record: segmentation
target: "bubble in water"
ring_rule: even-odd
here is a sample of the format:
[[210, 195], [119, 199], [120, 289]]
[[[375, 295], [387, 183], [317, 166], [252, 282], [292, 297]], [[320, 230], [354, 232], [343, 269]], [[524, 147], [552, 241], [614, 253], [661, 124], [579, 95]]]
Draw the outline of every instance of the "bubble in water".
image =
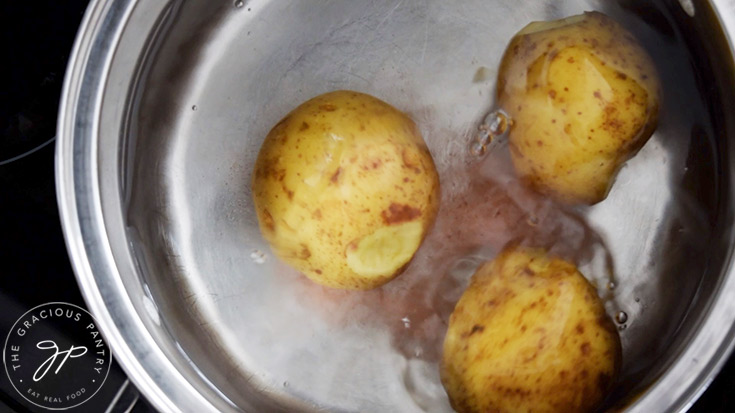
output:
[[282, 385], [284, 386], [282, 387], [287, 387], [289, 386], [289, 382], [288, 381], [284, 381]]
[[615, 315], [615, 319], [617, 323], [622, 324], [624, 325], [628, 320], [628, 316], [626, 312], [622, 311], [620, 311]]
[[196, 111], [198, 109], [197, 105], [194, 105], [190, 108], [194, 111]]
[[257, 264], [263, 264], [266, 260], [266, 254], [259, 250], [253, 250], [250, 255], [250, 258]]
[[611, 281], [607, 283], [607, 289], [611, 291], [615, 289], [616, 288], [616, 284], [612, 281]]
[[403, 323], [405, 328], [409, 329], [411, 325], [411, 321], [410, 320], [407, 316], [401, 319], [401, 320]]
[[470, 146], [470, 154], [474, 156], [481, 156], [485, 154], [487, 150], [487, 146], [478, 141], [473, 141], [471, 145]]
[[623, 325], [619, 325], [618, 328], [619, 331], [625, 331], [623, 330], [627, 329], [627, 324], [621, 324]]
[[489, 131], [484, 129], [481, 129], [477, 136], [476, 141], [477, 142], [483, 145], [487, 145], [491, 143], [492, 141], [492, 136], [491, 136]]
[[489, 146], [494, 144], [497, 140], [496, 138], [503, 136], [508, 129], [509, 119], [505, 113], [501, 110], [496, 110], [489, 113], [478, 127], [478, 134], [473, 140], [470, 145], [470, 153], [474, 156], [483, 156], [487, 151]]
[[539, 222], [539, 218], [535, 215], [530, 215], [526, 220], [526, 221], [530, 226], [534, 227], [538, 225], [540, 221]]
[[417, 347], [414, 352], [414, 356], [418, 358], [423, 354], [423, 349], [421, 347]]
[[640, 302], [640, 298], [637, 297], [634, 299], [636, 303], [639, 303]]
[[234, 2], [234, 6], [237, 8], [241, 8], [243, 7], [245, 3], [244, 0], [235, 0]]
[[507, 114], [501, 110], [497, 110], [489, 113], [486, 117], [480, 129], [486, 128], [492, 135], [497, 136], [504, 134], [507, 130], [508, 124], [509, 123]]

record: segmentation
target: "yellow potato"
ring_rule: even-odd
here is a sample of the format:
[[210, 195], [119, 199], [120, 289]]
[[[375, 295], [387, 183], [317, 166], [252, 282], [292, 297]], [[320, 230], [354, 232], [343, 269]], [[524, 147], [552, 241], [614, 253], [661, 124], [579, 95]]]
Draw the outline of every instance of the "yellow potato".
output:
[[502, 59], [498, 77], [498, 103], [512, 118], [509, 140], [513, 162], [518, 174], [535, 189], [565, 203], [597, 203], [605, 198], [620, 167], [640, 149], [653, 132], [657, 123], [660, 89], [657, 73], [651, 58], [633, 36], [609, 17], [597, 12], [590, 12], [558, 21], [531, 23], [519, 32], [511, 41]]
[[619, 368], [621, 349], [618, 335], [594, 289], [572, 263], [550, 257], [542, 250], [511, 248], [477, 270], [451, 316], [444, 344], [441, 372], [442, 381], [454, 408], [459, 412], [566, 412], [589, 411], [599, 404], [611, 388]]
[[366, 94], [349, 91], [336, 91], [315, 97], [296, 108], [271, 130], [260, 149], [252, 179], [252, 191], [256, 211], [262, 234], [278, 256], [316, 282], [331, 287], [349, 289], [370, 289], [386, 283], [398, 274], [414, 255], [434, 220], [438, 208], [439, 181], [431, 155], [414, 122], [406, 115], [384, 102]]

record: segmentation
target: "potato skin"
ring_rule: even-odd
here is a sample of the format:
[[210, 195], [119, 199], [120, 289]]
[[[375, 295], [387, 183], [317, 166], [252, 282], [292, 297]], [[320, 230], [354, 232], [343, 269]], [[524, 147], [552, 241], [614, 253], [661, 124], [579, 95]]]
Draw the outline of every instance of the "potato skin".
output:
[[[351, 91], [335, 91], [314, 98], [300, 105], [274, 126], [261, 146], [252, 177], [252, 190], [255, 207], [262, 234], [279, 257], [314, 281], [329, 287], [348, 289], [370, 289], [386, 283], [401, 271], [420, 244], [434, 220], [438, 208], [439, 180], [432, 158], [414, 122], [406, 115], [383, 101], [368, 95]], [[385, 246], [383, 242], [399, 242], [405, 247], [402, 255], [372, 271], [358, 273], [347, 263], [347, 256], [361, 246], [360, 242], [382, 228], [389, 228], [384, 236], [394, 241], [371, 238], [371, 248], [377, 248], [374, 258], [378, 259], [392, 252], [394, 245]], [[395, 234], [408, 234], [401, 238]]]
[[441, 363], [441, 377], [453, 407], [459, 412], [578, 412], [589, 411], [599, 405], [611, 388], [618, 372], [621, 358], [621, 346], [616, 329], [607, 316], [595, 290], [572, 263], [546, 255], [546, 251], [514, 247], [507, 249], [496, 258], [480, 267], [451, 315]]
[[519, 175], [533, 188], [562, 202], [572, 204], [593, 204], [605, 199], [620, 167], [638, 151], [653, 133], [657, 123], [660, 95], [660, 85], [653, 61], [633, 36], [611, 18], [595, 11], [557, 21], [531, 23], [512, 39], [504, 54], [499, 71], [497, 93], [498, 103], [512, 118], [509, 141], [514, 165]]

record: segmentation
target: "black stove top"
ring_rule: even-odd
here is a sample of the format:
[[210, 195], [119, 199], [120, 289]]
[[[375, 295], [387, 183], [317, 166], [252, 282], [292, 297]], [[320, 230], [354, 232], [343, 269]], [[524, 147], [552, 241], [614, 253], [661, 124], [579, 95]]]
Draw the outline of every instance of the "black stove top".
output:
[[[0, 107], [0, 261], [0, 341], [3, 345], [4, 367], [0, 375], [0, 412], [49, 412], [48, 407], [74, 412], [154, 412], [114, 360], [106, 365], [104, 380], [96, 380], [93, 387], [75, 382], [89, 373], [74, 369], [82, 362], [79, 352], [93, 352], [77, 349], [63, 362], [64, 343], [83, 342], [87, 339], [70, 328], [62, 328], [63, 322], [39, 318], [62, 307], [58, 305], [44, 312], [42, 306], [35, 312], [38, 320], [31, 329], [24, 329], [23, 342], [11, 339], [23, 325], [13, 325], [21, 318], [33, 319], [33, 313], [25, 313], [44, 303], [63, 303], [63, 310], [85, 306], [69, 261], [60, 224], [55, 195], [54, 166], [55, 134], [58, 105], [66, 63], [88, 0], [66, 0], [62, 2], [5, 1], [0, 6], [0, 14], [6, 70], [2, 80]], [[41, 380], [26, 379], [27, 388], [22, 384], [24, 372], [30, 377], [41, 363], [24, 354], [34, 333], [42, 334], [45, 342], [52, 338], [62, 352], [53, 362], [45, 376]], [[70, 377], [71, 392], [54, 395], [48, 386], [65, 386], [52, 380], [66, 380]], [[83, 321], [81, 310], [74, 310]], [[13, 348], [20, 350], [13, 356]], [[77, 357], [75, 365], [69, 361]]]
[[[45, 377], [30, 387], [20, 383], [27, 377], [25, 384], [35, 379], [41, 369], [20, 374], [34, 360], [17, 356], [28, 349], [14, 340], [29, 339], [33, 333], [58, 337], [57, 342], [72, 343], [91, 338], [74, 336], [73, 327], [62, 329], [59, 323], [43, 317], [67, 313], [75, 317], [86, 317], [81, 309], [77, 310], [72, 306], [86, 307], [68, 259], [57, 209], [54, 176], [54, 145], [58, 104], [66, 65], [76, 32], [88, 0], [66, 0], [61, 2], [6, 1], [0, 4], [6, 72], [2, 80], [0, 107], [0, 261], [0, 343], [4, 343], [4, 372], [0, 372], [0, 412], [47, 412], [46, 405], [57, 408], [75, 405], [66, 411], [75, 412], [150, 412], [154, 411], [129, 381], [113, 357], [103, 385], [75, 384], [72, 390], [100, 388], [91, 398], [88, 393], [58, 397], [46, 392], [41, 384], [67, 370], [55, 370], [62, 362], [53, 359]], [[735, 404], [735, 356], [731, 358], [721, 373], [690, 411], [697, 412], [719, 412], [732, 411]], [[80, 355], [82, 350], [72, 345], [68, 354], [69, 359], [87, 357], [92, 354]], [[73, 371], [74, 381], [85, 375], [85, 371]], [[48, 307], [37, 307], [47, 303], [58, 303]], [[24, 328], [23, 320], [29, 320], [28, 328]], [[91, 343], [97, 338], [92, 330]]]

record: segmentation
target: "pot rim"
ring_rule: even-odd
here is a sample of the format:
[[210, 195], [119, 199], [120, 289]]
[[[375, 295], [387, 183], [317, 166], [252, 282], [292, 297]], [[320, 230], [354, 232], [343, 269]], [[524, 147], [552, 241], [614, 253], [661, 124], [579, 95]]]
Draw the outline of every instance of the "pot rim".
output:
[[178, 370], [156, 343], [133, 306], [120, 277], [108, 242], [99, 199], [98, 169], [95, 162], [97, 125], [101, 109], [102, 93], [115, 48], [136, 4], [137, 0], [118, 0], [113, 2], [92, 0], [87, 9], [79, 29], [67, 68], [60, 103], [57, 130], [56, 159], [56, 178], [57, 198], [62, 226], [71, 263], [87, 306], [98, 322], [100, 330], [126, 374], [151, 404], [161, 411], [172, 412], [184, 411], [215, 412], [220, 410], [200, 393]]

